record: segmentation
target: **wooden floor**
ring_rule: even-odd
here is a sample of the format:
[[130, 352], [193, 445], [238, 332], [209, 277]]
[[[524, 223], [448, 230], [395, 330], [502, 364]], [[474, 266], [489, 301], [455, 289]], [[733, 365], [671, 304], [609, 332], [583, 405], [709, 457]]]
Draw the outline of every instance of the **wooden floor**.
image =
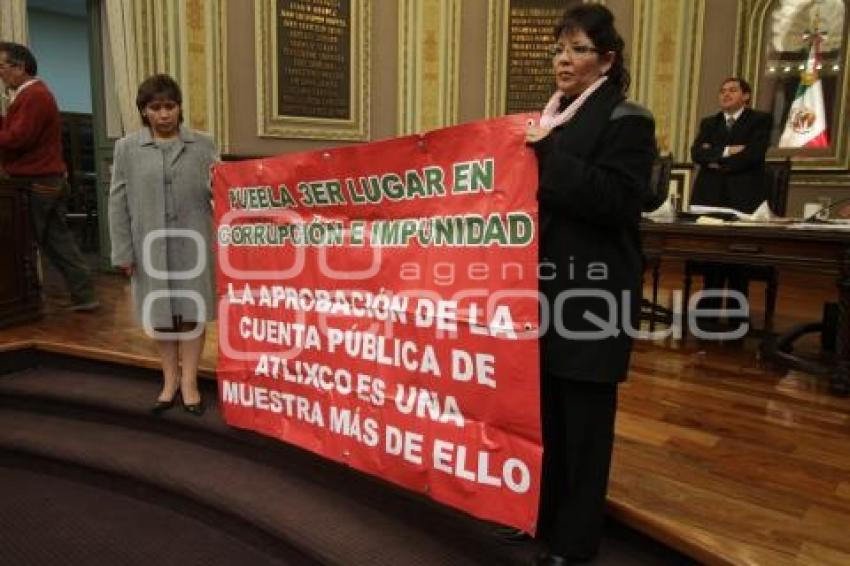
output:
[[[813, 376], [766, 367], [757, 360], [755, 339], [740, 344], [696, 343], [669, 340], [637, 343], [629, 380], [621, 387], [614, 462], [609, 499], [610, 513], [706, 563], [763, 564], [850, 564], [850, 399], [828, 396], [824, 382]], [[154, 346], [131, 321], [129, 290], [122, 278], [104, 274], [97, 283], [103, 307], [97, 314], [67, 313], [60, 306], [61, 287], [48, 288], [47, 316], [35, 323], [0, 330], [0, 349], [28, 346], [157, 368]], [[781, 278], [777, 329], [820, 318], [822, 300], [835, 297], [833, 280], [785, 272]], [[202, 366], [205, 375], [214, 376], [216, 332], [210, 326]], [[673, 265], [664, 271], [664, 300], [669, 300], [669, 286], [681, 284], [681, 267]], [[753, 285], [754, 320], [760, 321], [761, 287]], [[811, 339], [807, 344], [813, 350], [817, 344]]]

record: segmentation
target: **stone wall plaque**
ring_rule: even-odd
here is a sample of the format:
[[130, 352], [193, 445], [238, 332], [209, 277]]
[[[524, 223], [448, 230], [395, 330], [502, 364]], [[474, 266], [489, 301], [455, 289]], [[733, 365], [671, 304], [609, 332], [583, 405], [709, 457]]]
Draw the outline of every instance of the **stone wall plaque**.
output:
[[534, 111], [540, 111], [551, 96], [555, 88], [552, 66], [552, 60], [549, 49], [554, 42], [553, 35], [554, 28], [564, 14], [564, 2], [556, 0], [511, 0], [507, 24], [508, 38], [505, 105], [507, 114]]
[[277, 87], [278, 109], [281, 115], [315, 118], [351, 119], [351, 0], [278, 0], [276, 18], [278, 59], [278, 82]]
[[370, 0], [255, 0], [256, 66], [258, 81], [258, 134], [265, 137], [343, 140], [366, 140], [369, 136], [369, 103]]

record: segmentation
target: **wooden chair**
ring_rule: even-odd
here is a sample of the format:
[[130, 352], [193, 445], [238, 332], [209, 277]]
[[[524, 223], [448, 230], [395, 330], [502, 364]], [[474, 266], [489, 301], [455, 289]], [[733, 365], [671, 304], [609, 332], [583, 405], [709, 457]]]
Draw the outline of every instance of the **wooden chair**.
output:
[[[766, 161], [764, 181], [766, 185], [767, 201], [773, 213], [779, 216], [784, 216], [787, 209], [788, 194], [791, 170], [791, 159], [786, 157], [783, 161]], [[764, 318], [762, 332], [766, 334], [772, 333], [774, 316], [778, 293], [778, 270], [770, 266], [745, 266], [742, 273], [748, 281], [761, 281], [766, 284]], [[684, 288], [685, 306], [684, 316], [687, 317], [687, 302], [690, 296], [691, 284], [691, 277], [698, 275], [704, 275], [707, 267], [711, 264], [702, 261], [688, 260], [685, 264]]]
[[654, 162], [650, 180], [650, 192], [646, 197], [642, 205], [644, 212], [650, 212], [661, 206], [667, 199], [669, 192], [670, 181], [673, 162], [671, 154], [664, 156], [659, 156]]
[[768, 161], [765, 165], [765, 181], [767, 184], [768, 202], [774, 214], [784, 217], [787, 211], [788, 193], [790, 184], [791, 166], [792, 166], [790, 158], [786, 158], [779, 161]]

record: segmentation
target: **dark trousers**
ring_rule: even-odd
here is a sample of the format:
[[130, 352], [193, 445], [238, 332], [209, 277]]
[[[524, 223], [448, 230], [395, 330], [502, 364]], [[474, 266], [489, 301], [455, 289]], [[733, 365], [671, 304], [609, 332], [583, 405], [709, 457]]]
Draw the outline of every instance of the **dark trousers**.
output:
[[538, 537], [547, 544], [551, 553], [573, 559], [588, 559], [597, 553], [601, 537], [614, 435], [614, 426], [617, 403], [617, 384], [572, 381], [545, 374], [541, 386], [541, 396], [544, 451], [540, 514], [538, 524]]
[[64, 180], [47, 180], [30, 190], [30, 209], [32, 226], [39, 249], [59, 271], [64, 279], [73, 303], [78, 304], [88, 303], [95, 299], [94, 289], [89, 270], [65, 219]]

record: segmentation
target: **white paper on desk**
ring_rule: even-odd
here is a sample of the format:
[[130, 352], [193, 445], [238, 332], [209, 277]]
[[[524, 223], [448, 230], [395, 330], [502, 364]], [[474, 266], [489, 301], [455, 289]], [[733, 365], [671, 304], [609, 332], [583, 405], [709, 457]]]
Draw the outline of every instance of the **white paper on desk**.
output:
[[765, 201], [751, 214], [747, 214], [735, 209], [724, 207], [719, 207], [699, 205], [692, 205], [688, 208], [691, 213], [701, 215], [714, 213], [729, 214], [734, 215], [737, 219], [741, 221], [758, 223], [761, 222], [770, 222], [778, 218], [772, 211], [769, 206], [767, 201]]
[[721, 219], [710, 216], [699, 216], [696, 221], [697, 224], [704, 225], [723, 225], [727, 223], [727, 222]]
[[769, 206], [767, 201], [764, 201], [749, 217], [747, 220], [754, 222], [769, 222], [776, 219], [777, 217], [772, 211]]
[[656, 220], [674, 220], [676, 217], [676, 213], [672, 203], [672, 196], [668, 196], [664, 203], [655, 210], [651, 212], [646, 212], [641, 215], [645, 218]]
[[749, 215], [735, 209], [724, 207], [700, 205], [689, 205], [689, 213], [700, 215], [703, 215], [715, 213], [724, 214], [730, 214], [742, 220], [748, 219]]

